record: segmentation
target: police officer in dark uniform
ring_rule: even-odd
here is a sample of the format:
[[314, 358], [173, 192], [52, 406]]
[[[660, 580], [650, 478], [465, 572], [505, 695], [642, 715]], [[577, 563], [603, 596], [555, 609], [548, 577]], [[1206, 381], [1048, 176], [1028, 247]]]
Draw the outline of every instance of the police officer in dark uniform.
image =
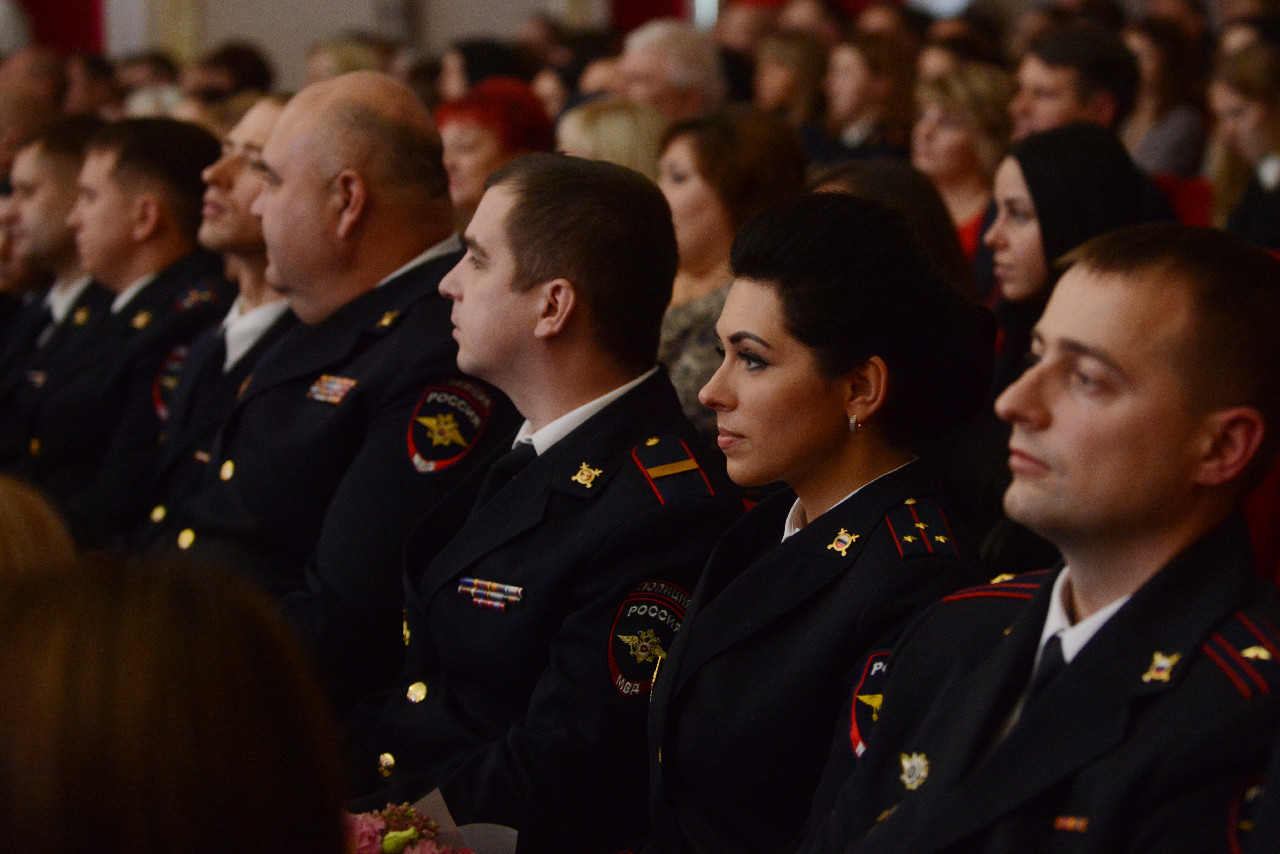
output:
[[129, 119], [103, 126], [89, 141], [78, 181], [78, 196], [69, 218], [82, 268], [114, 295], [106, 319], [81, 335], [75, 347], [62, 347], [31, 362], [16, 409], [27, 454], [12, 469], [34, 480], [59, 503], [81, 545], [95, 545], [144, 506], [151, 482], [158, 438], [166, 415], [168, 389], [162, 379], [180, 364], [192, 339], [225, 311], [227, 286], [217, 257], [199, 250], [195, 243], [202, 189], [200, 171], [218, 157], [218, 141], [200, 127], [168, 119]]
[[1239, 501], [1274, 461], [1277, 440], [1268, 428], [1280, 419], [1279, 263], [1267, 254], [1221, 232], [1170, 225], [1130, 227], [1093, 240], [1077, 250], [1035, 330], [1031, 367], [998, 398], [996, 412], [1012, 426], [1006, 511], [1060, 549], [1066, 566], [974, 587], [946, 598], [910, 629], [892, 656], [878, 724], [839, 802], [802, 850], [818, 852], [1240, 851], [1243, 816], [1280, 721], [1280, 595], [1255, 574]]
[[[921, 455], [985, 405], [995, 323], [987, 310], [966, 304], [933, 269], [900, 216], [873, 202], [841, 194], [814, 194], [779, 205], [750, 219], [738, 233], [730, 256], [735, 278], [716, 328], [725, 357], [698, 397], [715, 412], [730, 476], [743, 487], [782, 481], [789, 488], [762, 501], [720, 541], [657, 683], [650, 718], [650, 799], [655, 851], [787, 851], [801, 835], [836, 733], [849, 767], [862, 744], [857, 721], [875, 718], [884, 653], [913, 617], [940, 597], [979, 580], [976, 545], [955, 522]], [[841, 714], [848, 697], [857, 694], [856, 715]]]
[[614, 165], [549, 155], [530, 155], [495, 173], [464, 238], [468, 253], [440, 287], [451, 300], [461, 368], [491, 381], [509, 395], [526, 420], [485, 478], [476, 473], [424, 520], [406, 545], [407, 663], [395, 690], [366, 700], [350, 723], [352, 766], [361, 809], [436, 793], [458, 823], [489, 822], [516, 828], [520, 851], [615, 851], [634, 846], [646, 836], [644, 729], [650, 686], [683, 617], [694, 585], [715, 540], [742, 510], [738, 498], [683, 414], [669, 379], [655, 363], [659, 327], [674, 275], [677, 256], [669, 211], [658, 189], [638, 174]]
[[226, 564], [275, 596], [315, 656], [336, 702], [342, 705], [386, 683], [399, 669], [403, 596], [399, 575], [402, 543], [412, 525], [501, 434], [515, 413], [502, 396], [458, 371], [449, 321], [450, 303], [437, 293], [438, 282], [458, 258], [439, 144], [430, 118], [412, 92], [383, 74], [355, 73], [308, 87], [293, 98], [279, 116], [255, 165], [265, 185], [251, 209], [261, 217], [271, 285], [283, 292], [301, 324], [283, 337], [258, 363], [212, 445], [197, 484], [175, 504], [155, 505], [147, 535], [154, 547], [181, 550], [198, 559]]
[[[179, 375], [164, 380], [177, 383], [171, 397], [158, 468], [158, 487], [150, 507], [174, 505], [195, 486], [209, 463], [211, 447], [218, 430], [229, 415], [259, 358], [298, 322], [280, 293], [270, 288], [266, 280], [267, 257], [260, 220], [249, 210], [262, 186], [262, 175], [251, 167], [283, 107], [284, 100], [267, 96], [254, 105], [223, 140], [222, 157], [203, 171], [206, 187], [198, 240], [206, 250], [222, 253], [239, 292], [222, 323], [206, 331], [194, 341]], [[133, 525], [147, 527], [150, 521], [141, 517]]]
[[76, 197], [76, 186], [87, 141], [103, 122], [88, 115], [61, 119], [37, 133], [17, 152], [10, 175], [13, 186], [7, 225], [12, 236], [14, 256], [28, 268], [53, 277], [49, 287], [25, 294], [16, 315], [0, 342], [0, 467], [8, 469], [28, 456], [19, 400], [28, 386], [41, 381], [42, 369], [36, 363], [46, 363], [64, 346], [74, 351], [78, 340], [107, 317], [112, 294], [93, 281], [80, 265], [73, 234], [66, 221]]

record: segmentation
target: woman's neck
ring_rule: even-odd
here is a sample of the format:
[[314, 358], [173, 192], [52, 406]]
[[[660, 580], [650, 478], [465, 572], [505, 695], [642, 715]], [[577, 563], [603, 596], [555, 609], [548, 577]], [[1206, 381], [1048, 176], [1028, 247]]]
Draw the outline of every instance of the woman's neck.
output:
[[953, 223], [958, 227], [967, 223], [987, 209], [992, 197], [991, 189], [986, 179], [979, 173], [968, 173], [954, 176], [942, 176], [935, 179], [935, 184], [947, 208]]
[[851, 493], [882, 476], [916, 459], [913, 453], [885, 444], [871, 429], [850, 438], [835, 459], [824, 460], [815, 465], [811, 475], [798, 478], [788, 484], [796, 494], [804, 511], [804, 518], [811, 521], [828, 511]]
[[702, 297], [726, 287], [732, 281], [732, 274], [727, 257], [718, 261], [694, 267], [682, 264], [677, 272], [673, 285], [671, 305], [676, 306]]

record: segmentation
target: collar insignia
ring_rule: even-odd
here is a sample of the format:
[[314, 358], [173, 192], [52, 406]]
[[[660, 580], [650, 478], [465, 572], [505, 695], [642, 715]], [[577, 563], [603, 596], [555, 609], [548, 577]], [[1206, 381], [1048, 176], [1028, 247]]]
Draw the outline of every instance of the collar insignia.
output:
[[843, 557], [847, 557], [847, 549], [859, 539], [860, 535], [849, 533], [846, 529], [841, 528], [833, 541], [825, 548], [836, 551]]
[[1168, 655], [1156, 651], [1153, 655], [1152, 664], [1142, 678], [1142, 682], [1149, 683], [1154, 681], [1169, 682], [1172, 670], [1182, 656], [1178, 653]]
[[583, 462], [579, 470], [571, 479], [571, 481], [582, 485], [587, 488], [591, 488], [596, 478], [603, 474], [602, 470], [590, 467], [588, 463]]

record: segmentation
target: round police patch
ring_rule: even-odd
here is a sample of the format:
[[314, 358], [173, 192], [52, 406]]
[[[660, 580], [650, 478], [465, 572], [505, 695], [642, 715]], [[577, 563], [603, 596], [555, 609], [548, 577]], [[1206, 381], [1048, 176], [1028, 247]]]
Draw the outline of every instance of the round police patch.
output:
[[463, 459], [482, 433], [493, 408], [492, 398], [479, 385], [461, 378], [445, 384], [428, 386], [410, 418], [407, 434], [408, 451], [411, 462], [418, 472], [427, 473], [443, 470]]
[[163, 422], [168, 420], [173, 395], [179, 384], [180, 376], [187, 360], [189, 348], [181, 345], [168, 354], [161, 363], [160, 368], [152, 388], [152, 401], [158, 419]]
[[615, 689], [623, 696], [646, 696], [652, 687], [654, 678], [684, 618], [691, 597], [684, 590], [662, 581], [645, 581], [632, 590], [625, 598], [611, 628], [608, 658], [611, 676]]

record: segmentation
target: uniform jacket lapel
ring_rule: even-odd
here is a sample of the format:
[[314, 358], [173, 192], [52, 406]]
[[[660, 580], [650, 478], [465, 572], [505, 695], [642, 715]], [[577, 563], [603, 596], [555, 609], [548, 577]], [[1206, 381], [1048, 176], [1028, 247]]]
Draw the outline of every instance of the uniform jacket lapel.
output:
[[[793, 611], [801, 603], [820, 592], [841, 575], [856, 570], [858, 558], [869, 539], [868, 535], [891, 508], [913, 492], [925, 492], [928, 480], [921, 463], [912, 463], [867, 485], [857, 496], [819, 517], [796, 534], [781, 542], [782, 524], [795, 496], [789, 492], [771, 499], [786, 507], [770, 521], [747, 519], [742, 524], [757, 524], [773, 530], [761, 530], [761, 550], [752, 561], [737, 554], [714, 552], [702, 585], [708, 593], [720, 587], [714, 598], [705, 603], [695, 594], [696, 617], [699, 629], [682, 652], [673, 694], [707, 661]], [[842, 530], [857, 537], [844, 552], [830, 547]]]

